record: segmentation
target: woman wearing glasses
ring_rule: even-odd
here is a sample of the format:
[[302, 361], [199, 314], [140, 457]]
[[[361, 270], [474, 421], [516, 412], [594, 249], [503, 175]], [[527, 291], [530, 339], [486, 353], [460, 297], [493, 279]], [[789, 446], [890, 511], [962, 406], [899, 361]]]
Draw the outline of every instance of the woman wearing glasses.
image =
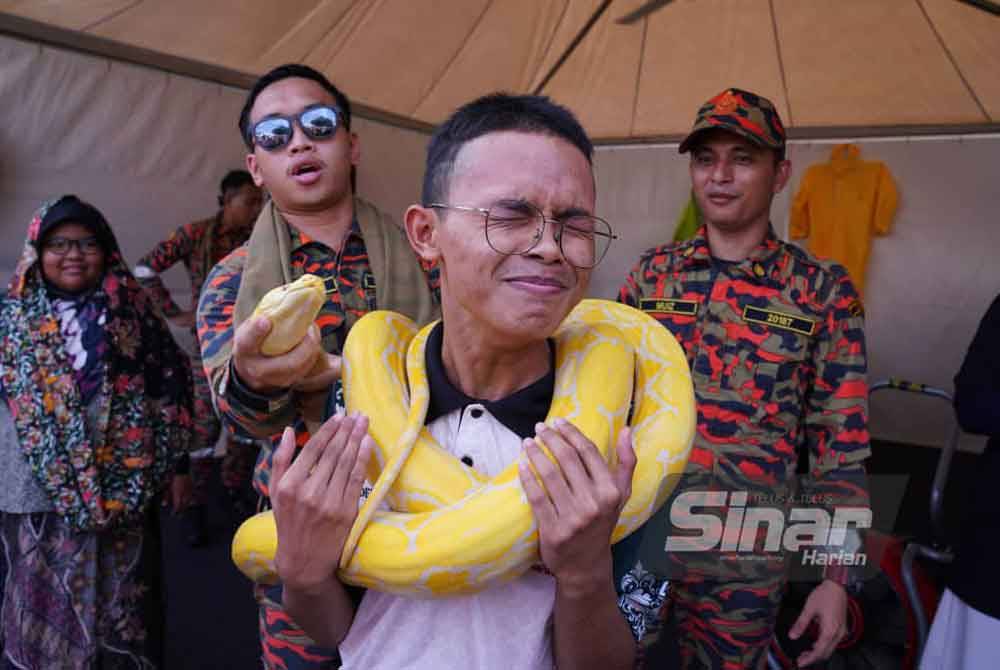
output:
[[[0, 312], [3, 345], [0, 349], [0, 466], [5, 482], [0, 491], [0, 526], [6, 573], [0, 615], [4, 667], [45, 668], [149, 668], [158, 665], [162, 638], [157, 583], [159, 551], [154, 502], [189, 443], [191, 419], [190, 373], [186, 359], [125, 264], [115, 238], [100, 211], [73, 196], [65, 196], [42, 207], [32, 219], [24, 249]], [[189, 481], [179, 476], [172, 490], [180, 497]]]

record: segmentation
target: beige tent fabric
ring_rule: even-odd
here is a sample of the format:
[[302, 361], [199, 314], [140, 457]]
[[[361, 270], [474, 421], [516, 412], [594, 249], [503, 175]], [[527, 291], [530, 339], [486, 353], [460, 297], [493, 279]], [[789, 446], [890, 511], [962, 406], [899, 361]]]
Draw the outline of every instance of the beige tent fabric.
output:
[[[18, 256], [30, 213], [46, 198], [72, 191], [100, 206], [114, 227], [127, 258], [133, 261], [176, 226], [213, 211], [218, 180], [225, 170], [242, 165], [244, 153], [234, 124], [246, 91], [0, 36], [0, 95], [6, 102], [0, 112], [0, 284], [6, 285]], [[1000, 134], [917, 139], [897, 138], [861, 140], [862, 156], [887, 163], [899, 183], [902, 199], [891, 234], [874, 241], [868, 276], [866, 299], [871, 377], [901, 376], [948, 388], [985, 307], [1000, 288], [1000, 267], [995, 258], [1000, 242], [995, 212], [1000, 211], [1000, 192], [993, 183], [1000, 170]], [[590, 295], [611, 298], [642, 250], [669, 239], [690, 187], [686, 157], [676, 154], [676, 143], [600, 147], [595, 155], [599, 214], [610, 221], [619, 237], [593, 276]], [[358, 117], [354, 127], [361, 140], [360, 193], [400, 220], [405, 207], [419, 197], [427, 135]], [[882, 396], [871, 412], [875, 436], [908, 443], [940, 445], [950, 424], [943, 404], [919, 405], [919, 398]], [[831, 141], [792, 142], [793, 183], [774, 201], [773, 214], [778, 233], [785, 235], [789, 199], [808, 165], [829, 159]], [[180, 269], [168, 272], [167, 284], [183, 302], [188, 285]]]
[[[929, 23], [918, 2], [872, 2], [868, 0], [839, 0], [835, 3], [776, 0], [775, 4], [779, 38], [783, 51], [798, 57], [784, 59], [791, 106], [790, 124], [816, 126], [843, 125], [895, 125], [918, 124], [933, 118], [936, 123], [974, 123], [988, 120], [935, 36], [933, 24]], [[968, 19], [994, 24], [995, 47], [1000, 53], [1000, 19], [972, 9]]]
[[1000, 116], [1000, 39], [997, 18], [984, 15], [973, 15], [971, 8], [950, 0], [924, 0], [923, 4], [934, 25], [955, 61], [959, 70], [965, 78], [992, 120], [996, 121]]
[[711, 8], [702, 3], [682, 3], [671, 13], [658, 12], [649, 18], [635, 121], [629, 135], [638, 136], [683, 133], [689, 129], [696, 111], [702, 103], [726, 87], [733, 86], [761, 93], [773, 101], [783, 119], [788, 119], [788, 103], [782, 87], [777, 48], [774, 39], [768, 3], [733, 3], [726, 0], [710, 0]]
[[597, 1], [560, 6], [556, 3], [530, 2], [490, 2], [476, 24], [439, 78], [428, 91], [412, 114], [415, 118], [434, 123], [444, 118], [453, 110], [470, 99], [476, 92], [496, 90], [526, 91], [535, 88], [538, 72], [550, 66], [572, 37], [568, 34], [558, 35], [558, 29], [578, 25], [578, 19], [567, 15], [566, 11], [574, 7], [582, 14], [592, 11]]
[[0, 0], [1, 13], [255, 76], [282, 62], [303, 61], [324, 71], [363, 105], [421, 122], [435, 124], [461, 103], [492, 90], [533, 91], [538, 88], [577, 111], [589, 132], [598, 139], [638, 139], [677, 135], [690, 127], [693, 110], [708, 97], [730, 85], [755, 90], [773, 99], [790, 127], [816, 127], [976, 124], [1000, 123], [1000, 18], [953, 0], [675, 0], [628, 26], [617, 20], [645, 4], [645, 0], [613, 0], [551, 79], [545, 80], [603, 2], [599, 0], [289, 0], [277, 4], [236, 0]]

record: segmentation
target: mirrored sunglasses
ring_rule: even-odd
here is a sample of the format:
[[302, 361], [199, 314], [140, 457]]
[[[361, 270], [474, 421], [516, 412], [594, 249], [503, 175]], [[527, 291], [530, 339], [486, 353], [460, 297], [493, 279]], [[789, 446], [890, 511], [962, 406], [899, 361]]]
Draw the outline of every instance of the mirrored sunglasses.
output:
[[296, 120], [306, 136], [314, 140], [323, 140], [331, 138], [335, 135], [340, 119], [338, 110], [330, 106], [315, 106], [306, 109], [296, 116], [269, 116], [256, 123], [251, 130], [251, 139], [253, 144], [267, 151], [273, 151], [281, 148], [290, 142], [294, 134], [293, 124]]

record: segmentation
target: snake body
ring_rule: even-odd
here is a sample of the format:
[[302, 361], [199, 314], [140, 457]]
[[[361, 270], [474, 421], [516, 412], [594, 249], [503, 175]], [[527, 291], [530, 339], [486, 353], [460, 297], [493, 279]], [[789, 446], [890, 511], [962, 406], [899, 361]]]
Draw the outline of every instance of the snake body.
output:
[[[343, 582], [398, 594], [434, 596], [474, 592], [515, 578], [539, 561], [537, 526], [519, 480], [515, 462], [491, 480], [467, 467], [438, 444], [424, 426], [429, 399], [424, 350], [433, 323], [419, 330], [406, 316], [380, 310], [366, 315], [351, 328], [344, 350], [344, 388], [348, 412], [358, 411], [370, 417], [369, 432], [377, 445], [368, 476], [374, 487], [361, 509], [344, 548], [338, 575]], [[554, 335], [556, 354], [555, 390], [548, 418], [565, 417], [591, 440], [609, 462], [615, 461], [615, 437], [630, 417], [637, 460], [631, 491], [611, 538], [614, 543], [638, 528], [661, 506], [686, 463], [695, 431], [695, 405], [690, 375], [683, 351], [671, 334], [648, 315], [630, 307], [603, 300], [584, 300], [571, 312]], [[243, 573], [257, 582], [276, 582], [274, 559], [277, 542], [273, 515], [267, 511], [246, 521], [234, 537], [232, 558]]]

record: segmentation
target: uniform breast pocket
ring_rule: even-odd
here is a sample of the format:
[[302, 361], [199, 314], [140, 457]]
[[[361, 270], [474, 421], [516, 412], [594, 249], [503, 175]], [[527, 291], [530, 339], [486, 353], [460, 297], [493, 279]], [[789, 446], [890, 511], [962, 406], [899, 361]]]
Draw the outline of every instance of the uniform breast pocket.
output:
[[752, 370], [752, 384], [747, 388], [748, 395], [747, 400], [754, 405], [756, 420], [778, 420], [782, 414], [787, 416], [798, 415], [802, 404], [803, 378], [808, 374], [810, 338], [805, 335], [787, 331], [770, 331], [751, 354]]
[[670, 314], [650, 313], [661, 325], [665, 327], [683, 348], [690, 366], [695, 345], [695, 341], [697, 333], [696, 328], [696, 317], [692, 316]]
[[662, 325], [670, 331], [673, 336], [683, 347], [690, 363], [695, 345], [695, 341], [697, 334], [696, 326], [698, 313], [700, 305], [697, 301], [668, 297], [644, 298], [639, 301], [639, 308], [654, 318]]
[[753, 323], [745, 325], [743, 336], [737, 339], [731, 338], [727, 344], [726, 369], [726, 386], [740, 398], [745, 407], [747, 416], [762, 419], [779, 413], [798, 403], [802, 376], [806, 371], [810, 347], [809, 336]]

